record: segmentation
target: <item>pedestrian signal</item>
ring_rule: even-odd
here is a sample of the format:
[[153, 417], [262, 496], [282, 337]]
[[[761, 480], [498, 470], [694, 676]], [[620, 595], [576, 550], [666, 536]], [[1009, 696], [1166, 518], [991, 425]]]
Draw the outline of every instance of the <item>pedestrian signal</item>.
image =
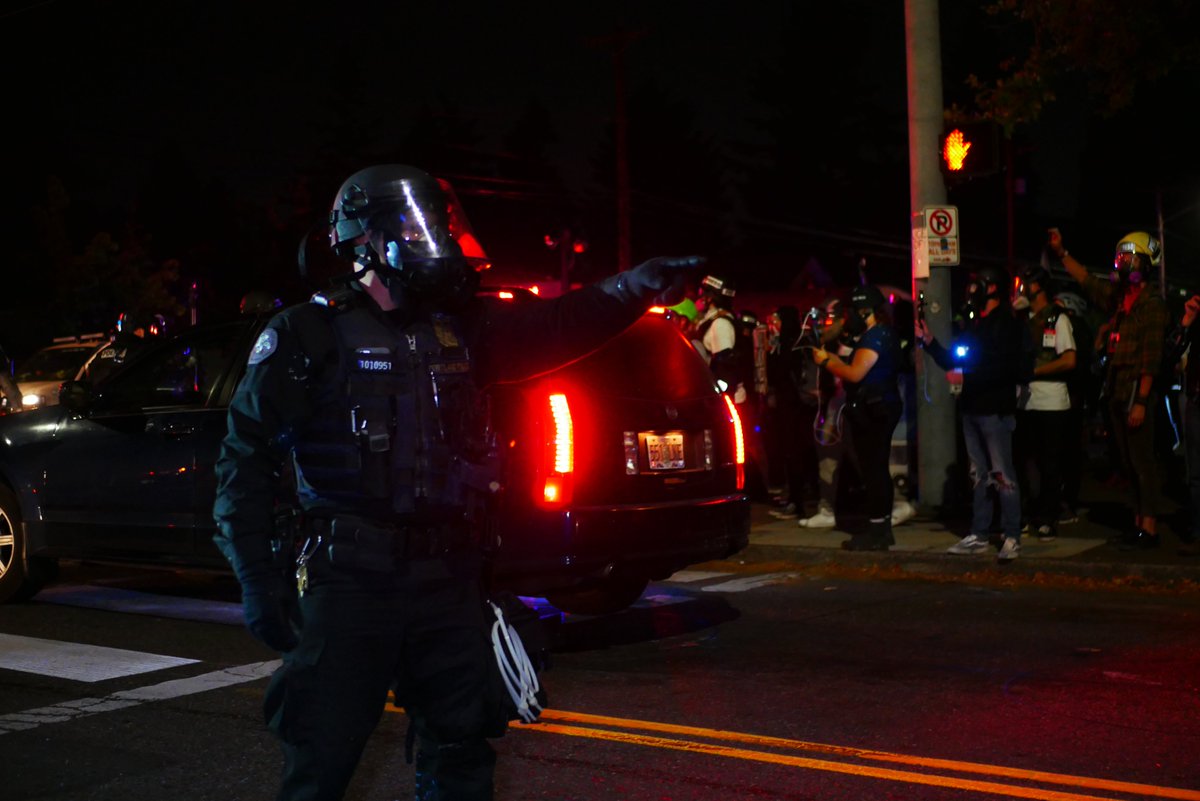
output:
[[940, 162], [943, 173], [949, 177], [966, 178], [990, 174], [998, 171], [998, 144], [999, 136], [997, 126], [990, 122], [973, 122], [949, 127], [940, 138]]

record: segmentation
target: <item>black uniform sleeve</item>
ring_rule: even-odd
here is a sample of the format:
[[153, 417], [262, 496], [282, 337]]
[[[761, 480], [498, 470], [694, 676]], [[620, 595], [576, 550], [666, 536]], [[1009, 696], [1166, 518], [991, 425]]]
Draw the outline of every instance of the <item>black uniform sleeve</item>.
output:
[[587, 286], [551, 300], [512, 304], [501, 301], [488, 301], [483, 308], [484, 323], [477, 346], [482, 357], [478, 365], [483, 383], [517, 381], [556, 368], [588, 354], [635, 322], [644, 311], [644, 305], [627, 303], [594, 286]]
[[270, 567], [273, 530], [273, 508], [281, 487], [281, 476], [295, 436], [312, 416], [313, 402], [310, 390], [313, 375], [331, 356], [313, 343], [312, 331], [329, 327], [315, 317], [321, 313], [316, 306], [285, 311], [272, 320], [257, 342], [246, 372], [235, 392], [228, 411], [227, 430], [216, 465], [217, 494], [213, 513], [218, 527], [215, 542], [231, 564], [240, 581]]
[[953, 363], [949, 353], [946, 349], [937, 339], [933, 339], [928, 345], [924, 345], [924, 348], [938, 366], [944, 370], [950, 370], [955, 366]]

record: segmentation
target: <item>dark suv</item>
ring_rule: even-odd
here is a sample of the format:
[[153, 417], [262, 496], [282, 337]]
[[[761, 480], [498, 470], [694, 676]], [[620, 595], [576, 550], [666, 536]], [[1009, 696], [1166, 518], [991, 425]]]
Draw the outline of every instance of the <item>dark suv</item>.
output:
[[[496, 584], [524, 595], [546, 596], [566, 612], [599, 613], [618, 610], [637, 600], [647, 583], [692, 563], [729, 556], [746, 546], [750, 505], [744, 491], [744, 456], [736, 414], [715, 386], [706, 365], [670, 322], [650, 313], [599, 350], [550, 374], [490, 390], [499, 442], [505, 452], [503, 486], [495, 521], [501, 541], [495, 565]], [[226, 567], [213, 542], [214, 465], [226, 426], [226, 408], [264, 320], [246, 320], [189, 329], [145, 351], [93, 388], [85, 382], [66, 382], [61, 404], [0, 419], [0, 601], [27, 598], [53, 578], [57, 558], [86, 558]], [[573, 459], [564, 464], [554, 443], [568, 443]]]

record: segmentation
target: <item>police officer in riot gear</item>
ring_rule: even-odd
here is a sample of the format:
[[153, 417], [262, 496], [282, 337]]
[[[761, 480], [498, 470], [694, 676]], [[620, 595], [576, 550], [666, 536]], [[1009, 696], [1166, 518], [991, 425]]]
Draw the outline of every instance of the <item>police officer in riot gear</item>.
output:
[[[342, 288], [277, 313], [257, 341], [229, 411], [228, 430], [217, 466], [216, 539], [242, 586], [246, 623], [252, 635], [285, 656], [266, 693], [265, 716], [286, 752], [280, 799], [340, 799], [391, 689], [410, 716], [417, 741], [417, 799], [491, 799], [494, 753], [485, 738], [503, 733], [486, 688], [494, 663], [483, 613], [481, 518], [499, 480], [483, 389], [491, 382], [524, 378], [586, 353], [634, 322], [655, 301], [677, 303], [702, 258], [659, 258], [554, 300], [531, 304], [505, 304], [475, 295], [477, 279], [460, 243], [472, 235], [448, 185], [411, 166], [379, 165], [356, 172], [339, 189], [330, 214], [330, 240], [335, 253], [354, 265]], [[293, 476], [304, 544], [292, 564], [282, 565], [273, 531], [282, 475]]]

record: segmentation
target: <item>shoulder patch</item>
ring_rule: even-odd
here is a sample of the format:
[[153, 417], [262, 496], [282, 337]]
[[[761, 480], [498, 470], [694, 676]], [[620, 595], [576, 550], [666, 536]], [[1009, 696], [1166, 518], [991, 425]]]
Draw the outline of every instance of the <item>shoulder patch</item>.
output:
[[249, 356], [248, 364], [252, 366], [263, 362], [276, 350], [278, 343], [278, 334], [274, 329], [268, 328], [261, 333], [254, 346]]

